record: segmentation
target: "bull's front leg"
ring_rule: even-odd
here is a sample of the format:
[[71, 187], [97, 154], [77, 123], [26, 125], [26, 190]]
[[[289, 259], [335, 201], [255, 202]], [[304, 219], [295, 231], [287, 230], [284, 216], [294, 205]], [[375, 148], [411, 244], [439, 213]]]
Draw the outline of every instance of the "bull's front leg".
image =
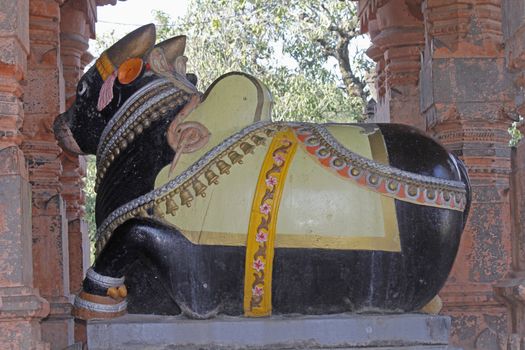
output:
[[125, 278], [129, 268], [138, 260], [146, 260], [158, 268], [161, 273], [161, 279], [165, 281], [168, 279], [167, 272], [169, 263], [162, 246], [166, 244], [166, 241], [173, 240], [174, 234], [158, 223], [147, 219], [133, 219], [126, 222], [117, 228], [97, 258], [93, 266], [89, 269], [83, 282], [82, 290], [76, 298], [75, 303], [75, 316], [82, 319], [103, 318], [111, 318], [124, 314], [127, 309], [127, 299], [128, 293]]
[[[183, 313], [192, 318], [206, 318], [214, 316], [218, 311], [220, 302], [213, 276], [218, 273], [209, 268], [212, 263], [209, 252], [190, 242], [177, 230], [148, 219], [132, 219], [118, 227], [114, 232], [88, 272], [84, 281], [82, 290], [75, 300], [75, 316], [82, 319], [103, 318], [110, 318], [125, 314], [128, 305], [127, 294], [129, 288], [131, 295], [138, 286], [127, 283], [124, 277], [130, 273], [130, 268], [138, 261], [151, 268], [158, 276], [162, 286], [159, 290], [143, 291], [159, 300], [168, 298], [178, 306]], [[134, 308], [140, 313], [148, 313], [152, 311], [140, 305]]]

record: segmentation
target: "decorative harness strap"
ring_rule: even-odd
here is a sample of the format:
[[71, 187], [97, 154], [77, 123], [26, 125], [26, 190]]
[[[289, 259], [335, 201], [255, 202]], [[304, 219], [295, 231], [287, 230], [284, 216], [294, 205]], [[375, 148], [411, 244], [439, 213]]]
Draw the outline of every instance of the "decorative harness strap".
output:
[[125, 103], [108, 123], [101, 136], [97, 151], [97, 177], [95, 187], [96, 192], [98, 187], [111, 163], [127, 148], [130, 143], [154, 122], [162, 118], [175, 107], [186, 104], [191, 99], [191, 95], [175, 87], [169, 82], [163, 79], [158, 79], [140, 89], [132, 96]]
[[466, 203], [466, 194], [465, 185], [461, 182], [420, 175], [398, 169], [358, 155], [345, 148], [334, 139], [324, 126], [305, 123], [267, 122], [269, 121], [254, 123], [228, 138], [216, 147], [209, 151], [196, 162], [178, 176], [161, 187], [137, 198], [118, 208], [107, 217], [97, 230], [96, 252], [100, 252], [115, 229], [124, 222], [135, 217], [151, 217], [161, 219], [167, 213], [174, 215], [181, 205], [189, 206], [196, 196], [204, 196], [206, 188], [217, 184], [219, 176], [213, 171], [218, 171], [220, 175], [228, 174], [231, 167], [242, 162], [242, 158], [264, 143], [267, 138], [274, 137], [275, 133], [292, 128], [301, 145], [324, 166], [336, 172], [344, 178], [358, 185], [387, 196], [421, 205], [426, 205], [460, 211], [464, 210]]
[[294, 126], [294, 130], [303, 147], [319, 164], [346, 179], [377, 193], [400, 200], [417, 204], [437, 207], [460, 211], [464, 211], [466, 204], [466, 194], [464, 184], [460, 182], [421, 175], [401, 170], [388, 165], [379, 163], [375, 161], [361, 156], [347, 149], [334, 138], [324, 126], [314, 124]]
[[253, 201], [249, 223], [246, 247], [244, 292], [244, 311], [246, 316], [258, 317], [270, 315], [272, 309], [271, 294], [274, 248], [277, 222], [280, 202], [288, 170], [293, 158], [297, 145], [297, 141], [291, 129], [287, 129], [279, 132], [274, 136], [261, 168]]
[[113, 211], [97, 229], [96, 255], [101, 251], [114, 230], [121, 224], [134, 217], [151, 217], [162, 218], [166, 212], [174, 216], [180, 205], [191, 206], [194, 196], [191, 191], [197, 196], [202, 196], [206, 187], [218, 184], [218, 175], [214, 172], [218, 171], [220, 175], [229, 174], [229, 170], [232, 166], [242, 163], [242, 157], [254, 152], [254, 148], [263, 145], [266, 139], [274, 135], [278, 131], [288, 126], [285, 125], [263, 121], [251, 125], [226, 139], [218, 146], [209, 151], [189, 168], [161, 187], [154, 190], [131, 201]]

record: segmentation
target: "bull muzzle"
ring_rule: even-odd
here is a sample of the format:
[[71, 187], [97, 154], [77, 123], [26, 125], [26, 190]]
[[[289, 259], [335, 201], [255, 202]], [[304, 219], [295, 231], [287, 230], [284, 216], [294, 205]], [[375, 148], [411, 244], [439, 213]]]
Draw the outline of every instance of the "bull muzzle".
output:
[[78, 144], [74, 138], [71, 130], [68, 123], [70, 116], [69, 111], [66, 111], [58, 116], [55, 120], [53, 126], [54, 133], [60, 147], [70, 153], [77, 155], [83, 155], [85, 154], [80, 148]]

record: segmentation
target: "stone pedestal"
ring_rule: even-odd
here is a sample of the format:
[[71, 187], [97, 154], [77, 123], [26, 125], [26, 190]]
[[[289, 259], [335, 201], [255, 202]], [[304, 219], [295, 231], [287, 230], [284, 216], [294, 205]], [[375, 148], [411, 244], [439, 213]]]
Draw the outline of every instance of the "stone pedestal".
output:
[[177, 316], [127, 315], [116, 319], [87, 322], [88, 346], [90, 350], [121, 349], [197, 349], [201, 350], [210, 349], [361, 349], [412, 349], [453, 350], [448, 345], [450, 322], [449, 317], [419, 314], [389, 315], [344, 315], [257, 318], [229, 317], [221, 317], [209, 320], [191, 320]]

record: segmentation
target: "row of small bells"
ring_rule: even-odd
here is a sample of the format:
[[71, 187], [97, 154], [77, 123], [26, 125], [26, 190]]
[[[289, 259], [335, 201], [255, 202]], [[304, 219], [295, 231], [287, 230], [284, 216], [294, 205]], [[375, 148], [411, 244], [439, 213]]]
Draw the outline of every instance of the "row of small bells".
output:
[[[194, 197], [188, 188], [191, 186], [196, 197], [197, 196], [205, 197], [207, 187], [214, 184], [218, 184], [218, 180], [219, 176], [212, 170], [210, 165], [203, 173], [208, 185], [199, 180], [199, 174], [191, 180], [191, 184], [187, 182], [171, 193], [164, 197], [157, 199], [153, 208], [153, 214], [157, 217], [164, 217], [164, 212], [160, 206], [160, 205], [164, 200], [166, 203], [166, 208], [165, 213], [172, 215], [175, 215], [175, 213], [179, 208], [175, 201], [174, 196], [178, 193], [180, 197], [180, 203], [184, 206], [190, 207]], [[231, 163], [231, 165], [222, 159], [217, 160], [215, 163], [220, 175], [229, 174], [231, 166], [235, 164], [242, 164], [244, 156], [234, 150], [227, 151], [227, 156]], [[255, 145], [259, 145], [264, 144], [265, 140], [263, 137], [256, 135], [252, 135], [251, 140], [256, 144], [254, 145], [246, 141], [241, 142], [239, 147], [244, 154], [254, 153]]]
[[[174, 215], [179, 208], [174, 200], [174, 196], [179, 192], [181, 205], [185, 205], [189, 208], [194, 197], [188, 189], [190, 184], [186, 183], [181, 186], [180, 193], [177, 189], [165, 196], [134, 210], [126, 215], [117, 219], [109, 226], [104, 234], [97, 240], [96, 247], [96, 254], [99, 254], [109, 238], [111, 233], [116, 227], [127, 219], [138, 216], [143, 217], [150, 217], [148, 210], [152, 208], [154, 217], [163, 218], [165, 213]], [[207, 186], [198, 179], [200, 173], [191, 181], [191, 185], [197, 197], [198, 196], [205, 197], [205, 190], [209, 185], [218, 184], [218, 175], [209, 167], [203, 172], [208, 184]], [[242, 164], [242, 160], [243, 156], [234, 150], [231, 150], [226, 153], [232, 164], [231, 165], [222, 159], [217, 160], [215, 164], [220, 174], [229, 174], [230, 166], [237, 163]], [[240, 143], [239, 147], [245, 155], [249, 153], [253, 153], [255, 146], [246, 141]], [[265, 144], [265, 138], [258, 135], [253, 135], [249, 138], [256, 146]], [[275, 131], [268, 128], [265, 133], [268, 137], [272, 136]], [[166, 203], [166, 209], [164, 212], [160, 206], [164, 200]], [[222, 158], [225, 154], [221, 154], [218, 158]]]

